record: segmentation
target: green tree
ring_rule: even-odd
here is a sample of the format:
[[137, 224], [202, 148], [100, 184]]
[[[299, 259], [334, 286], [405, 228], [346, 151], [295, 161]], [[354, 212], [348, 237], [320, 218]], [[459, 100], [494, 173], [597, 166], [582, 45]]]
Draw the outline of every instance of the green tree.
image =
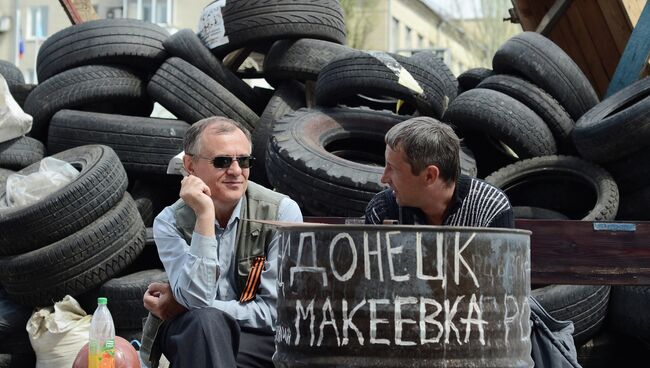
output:
[[379, 4], [380, 0], [339, 0], [343, 10], [347, 36], [347, 45], [356, 49], [366, 49], [366, 41], [368, 36], [376, 26], [376, 21], [377, 17], [373, 15]]

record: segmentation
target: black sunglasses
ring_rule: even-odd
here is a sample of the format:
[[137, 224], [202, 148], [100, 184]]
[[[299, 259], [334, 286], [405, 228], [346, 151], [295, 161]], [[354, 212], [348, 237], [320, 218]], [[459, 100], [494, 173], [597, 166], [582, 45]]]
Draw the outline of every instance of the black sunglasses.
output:
[[233, 160], [236, 160], [240, 168], [245, 169], [251, 167], [253, 162], [256, 159], [252, 156], [238, 156], [234, 157], [230, 156], [216, 156], [212, 158], [203, 157], [198, 155], [192, 155], [194, 156], [211, 161], [214, 167], [220, 169], [224, 169], [229, 168], [232, 164]]

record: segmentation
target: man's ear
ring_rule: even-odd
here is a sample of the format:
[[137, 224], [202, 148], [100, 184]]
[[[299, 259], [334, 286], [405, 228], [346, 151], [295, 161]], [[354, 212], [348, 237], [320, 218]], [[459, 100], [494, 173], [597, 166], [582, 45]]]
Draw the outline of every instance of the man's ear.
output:
[[192, 160], [192, 156], [185, 154], [183, 157], [183, 165], [188, 174], [193, 175], [194, 173], [194, 161]]
[[434, 165], [427, 165], [425, 169], [425, 180], [427, 184], [434, 184], [439, 178], [439, 176], [440, 172], [438, 167]]

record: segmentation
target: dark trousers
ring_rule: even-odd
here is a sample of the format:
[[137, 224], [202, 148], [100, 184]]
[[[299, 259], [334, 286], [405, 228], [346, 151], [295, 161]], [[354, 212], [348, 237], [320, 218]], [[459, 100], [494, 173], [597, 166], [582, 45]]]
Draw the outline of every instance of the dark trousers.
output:
[[271, 359], [275, 350], [274, 335], [261, 333], [255, 331], [241, 330], [234, 318], [215, 308], [206, 308], [189, 311], [172, 320], [164, 322], [159, 331], [159, 342], [161, 350], [170, 362], [172, 368], [222, 368], [259, 368], [274, 367]]

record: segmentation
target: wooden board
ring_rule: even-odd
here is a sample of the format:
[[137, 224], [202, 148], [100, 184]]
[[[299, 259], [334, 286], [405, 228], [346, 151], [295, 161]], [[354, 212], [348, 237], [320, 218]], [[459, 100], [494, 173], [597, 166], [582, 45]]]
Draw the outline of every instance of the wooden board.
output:
[[78, 24], [90, 20], [99, 19], [94, 9], [90, 0], [59, 0], [70, 20], [72, 24]]
[[[571, 284], [650, 285], [650, 222], [625, 223], [621, 222], [604, 222], [539, 220], [516, 220], [516, 228], [531, 230], [531, 283], [536, 284]], [[334, 224], [353, 224], [364, 223], [362, 218], [325, 217], [306, 217], [304, 222], [312, 222]], [[630, 228], [634, 226], [634, 231], [615, 231], [610, 228]], [[605, 230], [596, 230], [602, 226]]]

